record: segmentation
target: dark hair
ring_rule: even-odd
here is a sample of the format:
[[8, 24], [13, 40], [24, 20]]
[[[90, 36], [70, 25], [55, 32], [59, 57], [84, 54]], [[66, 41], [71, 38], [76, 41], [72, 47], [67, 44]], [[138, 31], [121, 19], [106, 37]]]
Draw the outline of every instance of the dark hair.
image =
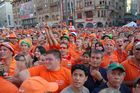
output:
[[101, 54], [103, 58], [103, 54], [104, 55], [102, 51], [98, 50], [93, 50], [95, 51], [92, 51], [90, 55], [95, 54]]
[[77, 64], [73, 66], [72, 67], [71, 72], [72, 74], [75, 70], [79, 69], [83, 71], [84, 71], [86, 77], [87, 76], [89, 75], [89, 70], [85, 65], [81, 64]]
[[90, 52], [86, 51], [81, 55], [83, 56], [84, 55], [88, 55], [90, 58], [90, 55], [91, 57]]
[[22, 54], [17, 54], [15, 57], [16, 62], [17, 61], [20, 61], [20, 59], [22, 56], [25, 60], [25, 56]]
[[56, 58], [61, 60], [61, 54], [59, 50], [55, 49], [50, 49], [52, 50], [48, 50], [45, 55], [52, 54], [56, 57]]
[[95, 47], [96, 49], [96, 45], [99, 44], [99, 47], [100, 45], [103, 49], [100, 51], [104, 52], [105, 50], [103, 44], [101, 42], [97, 42], [95, 43]]
[[37, 46], [35, 49], [35, 50], [38, 49], [41, 55], [42, 54], [46, 54], [46, 49], [42, 46]]

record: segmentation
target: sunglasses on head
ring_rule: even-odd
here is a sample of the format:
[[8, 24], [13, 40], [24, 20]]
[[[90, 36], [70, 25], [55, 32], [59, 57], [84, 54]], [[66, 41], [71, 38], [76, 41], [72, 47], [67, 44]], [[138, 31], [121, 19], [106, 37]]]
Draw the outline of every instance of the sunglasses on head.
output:
[[60, 49], [67, 49], [67, 47], [60, 47]]
[[140, 40], [139, 39], [135, 39], [134, 42], [139, 42]]
[[136, 48], [136, 50], [140, 51], [140, 48]]

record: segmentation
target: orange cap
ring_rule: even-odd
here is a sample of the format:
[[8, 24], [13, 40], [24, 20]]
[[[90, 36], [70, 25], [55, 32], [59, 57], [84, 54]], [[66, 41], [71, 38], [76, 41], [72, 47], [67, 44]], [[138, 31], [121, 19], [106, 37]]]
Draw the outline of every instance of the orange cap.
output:
[[36, 77], [31, 77], [24, 81], [20, 87], [19, 90], [20, 93], [40, 93], [53, 92], [57, 91], [58, 87], [58, 84], [54, 82], [49, 82], [42, 78], [38, 76], [34, 76]]
[[7, 36], [5, 37], [9, 38], [13, 39], [12, 38], [14, 39], [17, 38], [16, 34], [14, 33], [12, 33]]
[[96, 38], [96, 34], [94, 33], [93, 33], [88, 36], [95, 38]]

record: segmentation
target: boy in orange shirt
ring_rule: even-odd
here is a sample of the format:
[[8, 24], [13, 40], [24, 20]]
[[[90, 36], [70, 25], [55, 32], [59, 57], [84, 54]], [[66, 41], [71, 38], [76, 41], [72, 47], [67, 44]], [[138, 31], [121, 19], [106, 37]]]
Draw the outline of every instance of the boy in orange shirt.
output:
[[61, 90], [68, 86], [71, 82], [71, 77], [70, 79], [71, 75], [70, 70], [66, 68], [61, 66], [60, 64], [61, 60], [61, 54], [58, 50], [54, 49], [52, 50], [47, 51], [47, 52], [44, 56], [45, 58], [44, 65], [40, 65], [40, 66], [33, 67], [29, 69], [21, 71], [19, 75], [20, 80], [24, 81], [26, 79], [29, 77], [35, 76], [39, 76], [50, 82], [57, 82], [59, 86], [59, 87], [58, 91], [54, 92], [55, 93], [60, 93]]

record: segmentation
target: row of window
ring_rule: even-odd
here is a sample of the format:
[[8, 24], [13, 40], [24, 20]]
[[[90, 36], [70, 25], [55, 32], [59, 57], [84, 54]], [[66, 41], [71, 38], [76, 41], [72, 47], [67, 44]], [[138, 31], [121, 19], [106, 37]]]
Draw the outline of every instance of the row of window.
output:
[[[97, 12], [97, 16], [100, 17], [107, 17], [107, 11], [105, 10], [101, 10]], [[93, 14], [94, 15], [92, 11], [86, 11], [85, 14], [86, 18], [93, 18]], [[77, 19], [82, 19], [82, 13], [77, 13]]]

